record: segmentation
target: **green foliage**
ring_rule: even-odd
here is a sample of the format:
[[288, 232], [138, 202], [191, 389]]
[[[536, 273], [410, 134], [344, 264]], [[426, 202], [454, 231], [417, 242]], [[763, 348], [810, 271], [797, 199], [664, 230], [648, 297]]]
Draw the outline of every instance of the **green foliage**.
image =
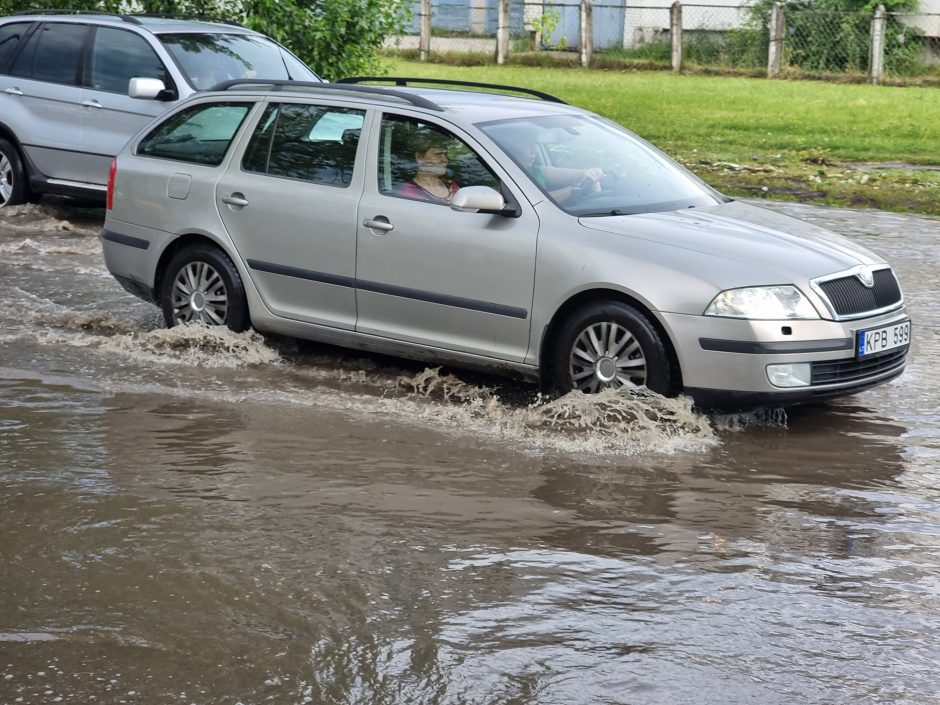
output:
[[[230, 2], [223, 0], [140, 0], [141, 12], [220, 20], [234, 20], [270, 36], [290, 49], [322, 76], [333, 79], [352, 74], [380, 72], [377, 54], [385, 38], [400, 32], [407, 17], [406, 0], [245, 0]], [[65, 10], [126, 11], [127, 4], [121, 0], [57, 0], [53, 3], [24, 0], [0, 0], [0, 15], [16, 11], [43, 8], [52, 5]]]
[[269, 35], [282, 42], [326, 78], [335, 79], [352, 74], [377, 72], [380, 67], [377, 57], [377, 52], [385, 38], [400, 32], [406, 19], [405, 0], [317, 0], [312, 2], [301, 0], [246, 0], [245, 5], [248, 26]]

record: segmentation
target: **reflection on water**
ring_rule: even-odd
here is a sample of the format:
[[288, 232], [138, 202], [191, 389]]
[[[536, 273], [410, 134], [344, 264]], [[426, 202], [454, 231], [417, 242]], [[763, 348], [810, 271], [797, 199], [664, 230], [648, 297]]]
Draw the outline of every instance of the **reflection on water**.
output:
[[0, 220], [0, 514], [0, 702], [217, 703], [940, 703], [936, 666], [940, 656], [940, 471], [938, 290], [934, 275], [940, 220], [780, 205], [842, 231], [885, 254], [901, 273], [916, 326], [911, 368], [895, 383], [841, 402], [783, 413], [711, 418], [691, 411], [684, 401], [636, 395], [539, 401], [526, 386], [287, 341], [189, 330], [162, 331], [153, 311], [116, 288], [98, 259], [92, 215], [31, 208]]

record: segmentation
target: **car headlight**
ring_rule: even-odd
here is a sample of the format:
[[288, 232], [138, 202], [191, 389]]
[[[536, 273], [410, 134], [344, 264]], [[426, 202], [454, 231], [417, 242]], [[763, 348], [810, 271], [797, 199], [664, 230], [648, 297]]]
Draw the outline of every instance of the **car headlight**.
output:
[[819, 315], [813, 306], [796, 286], [785, 286], [751, 287], [723, 291], [714, 298], [705, 311], [705, 315], [724, 317], [769, 320], [804, 319], [818, 319]]

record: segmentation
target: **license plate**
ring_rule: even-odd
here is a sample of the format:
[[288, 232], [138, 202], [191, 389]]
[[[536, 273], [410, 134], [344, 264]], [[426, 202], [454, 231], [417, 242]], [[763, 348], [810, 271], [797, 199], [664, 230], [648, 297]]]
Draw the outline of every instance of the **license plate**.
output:
[[908, 345], [910, 341], [910, 331], [911, 323], [909, 319], [901, 323], [891, 325], [880, 328], [858, 332], [856, 351], [859, 358]]

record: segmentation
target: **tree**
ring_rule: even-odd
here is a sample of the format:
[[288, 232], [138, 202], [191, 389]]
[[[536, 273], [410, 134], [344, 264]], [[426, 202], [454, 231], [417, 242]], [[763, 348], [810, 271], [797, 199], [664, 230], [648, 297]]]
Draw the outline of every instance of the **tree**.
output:
[[246, 0], [245, 5], [248, 26], [271, 36], [287, 46], [324, 77], [334, 79], [358, 73], [377, 73], [380, 69], [376, 54], [386, 37], [399, 33], [407, 17], [406, 0]]

